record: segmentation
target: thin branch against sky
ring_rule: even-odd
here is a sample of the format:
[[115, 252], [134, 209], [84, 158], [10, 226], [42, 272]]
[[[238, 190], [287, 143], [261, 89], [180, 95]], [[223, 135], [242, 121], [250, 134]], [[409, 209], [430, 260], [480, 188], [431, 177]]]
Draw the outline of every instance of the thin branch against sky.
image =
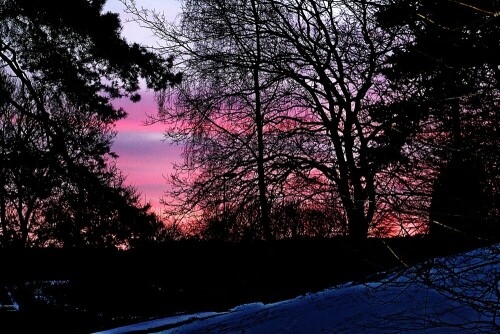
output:
[[[118, 121], [115, 128], [118, 133], [112, 149], [119, 155], [117, 165], [127, 177], [127, 183], [137, 187], [142, 194], [145, 201], [151, 202], [154, 210], [158, 212], [162, 209], [158, 200], [163, 196], [167, 186], [164, 179], [172, 172], [172, 163], [180, 159], [180, 150], [162, 141], [164, 129], [163, 124], [157, 124], [145, 126], [148, 116], [156, 114], [156, 106], [152, 92], [142, 92], [142, 98], [140, 102], [133, 104], [128, 100], [115, 101], [116, 105], [124, 108], [128, 114], [128, 118]], [[120, 0], [108, 0], [105, 6], [105, 10], [118, 13], [122, 22], [123, 29], [122, 34], [128, 41], [154, 47], [158, 42], [149, 29], [142, 28], [138, 23], [133, 21], [130, 14], [125, 13], [125, 7]], [[146, 9], [151, 9], [163, 13], [167, 20], [174, 20], [180, 11], [180, 0], [138, 0], [137, 5]]]

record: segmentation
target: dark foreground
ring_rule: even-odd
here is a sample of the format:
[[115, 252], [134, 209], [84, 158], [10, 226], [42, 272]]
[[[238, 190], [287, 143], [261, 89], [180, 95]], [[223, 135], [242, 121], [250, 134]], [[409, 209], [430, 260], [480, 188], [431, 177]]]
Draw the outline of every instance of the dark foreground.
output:
[[423, 260], [429, 257], [446, 255], [480, 245], [427, 240], [423, 238], [406, 238], [402, 239], [371, 239], [360, 245], [354, 245], [343, 239], [281, 241], [270, 243], [252, 243], [230, 244], [188, 241], [171, 243], [162, 248], [127, 251], [97, 250], [68, 250], [46, 249], [14, 250], [0, 249], [1, 266], [0, 277], [0, 305], [2, 297], [2, 287], [6, 287], [20, 307], [19, 311], [0, 310], [0, 333], [44, 332], [57, 333], [87, 333], [162, 316], [168, 316], [176, 313], [224, 310], [236, 305], [255, 301], [270, 302], [293, 297], [308, 292], [319, 290], [348, 281], [361, 281], [371, 274]]

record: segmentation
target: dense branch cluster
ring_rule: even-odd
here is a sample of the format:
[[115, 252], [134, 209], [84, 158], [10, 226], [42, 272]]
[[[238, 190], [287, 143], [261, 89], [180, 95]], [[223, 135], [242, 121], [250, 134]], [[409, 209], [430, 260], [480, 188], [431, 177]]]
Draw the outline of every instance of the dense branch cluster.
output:
[[[456, 194], [457, 199], [450, 205], [445, 203], [453, 190], [443, 181], [454, 162], [475, 160], [476, 164], [454, 174], [452, 184], [466, 178], [462, 192], [477, 198], [466, 206], [471, 213], [475, 212], [483, 228], [494, 220], [494, 196], [498, 196], [498, 155], [494, 148], [498, 142], [497, 58], [463, 51], [471, 49], [497, 53], [495, 7], [479, 8], [466, 2], [398, 1], [295, 1], [185, 0], [177, 23], [166, 22], [162, 14], [138, 8], [134, 1], [124, 1], [130, 13], [164, 42], [159, 50], [173, 56], [184, 75], [183, 84], [160, 95], [158, 120], [166, 123], [169, 137], [185, 146], [185, 163], [178, 166], [172, 181], [173, 189], [166, 201], [173, 219], [202, 223], [194, 230], [205, 230], [212, 238], [216, 230], [222, 238], [276, 238], [317, 235], [347, 235], [359, 241], [370, 235], [404, 235], [427, 232], [429, 219], [445, 226], [465, 232], [468, 228], [447, 218], [465, 195]], [[298, 222], [288, 219], [287, 215], [298, 217]], [[473, 180], [470, 175], [482, 174]]]

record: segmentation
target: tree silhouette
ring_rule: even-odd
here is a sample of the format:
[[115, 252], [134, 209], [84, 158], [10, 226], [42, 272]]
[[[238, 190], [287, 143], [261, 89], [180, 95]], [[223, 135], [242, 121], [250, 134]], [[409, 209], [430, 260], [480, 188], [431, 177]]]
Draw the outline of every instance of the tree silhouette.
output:
[[[497, 2], [479, 4], [468, 1], [411, 1], [390, 1], [378, 18], [387, 26], [401, 25], [411, 36], [411, 42], [393, 54], [387, 74], [394, 84], [403, 87], [413, 87], [413, 94], [408, 94], [407, 101], [412, 106], [403, 113], [413, 112], [427, 122], [427, 136], [424, 151], [428, 152], [426, 160], [433, 170], [441, 170], [433, 188], [430, 223], [431, 232], [460, 230], [464, 233], [485, 227], [484, 221], [493, 210], [491, 198], [498, 186], [498, 150], [493, 149], [498, 145], [498, 116], [496, 112], [498, 96], [498, 42], [500, 27], [495, 19], [498, 8]], [[484, 222], [477, 226], [478, 220]], [[434, 155], [434, 161], [429, 160]]]
[[[171, 93], [175, 104], [173, 108], [167, 108], [165, 99], [161, 99], [160, 107], [161, 111], [157, 120], [167, 124], [170, 138], [185, 145], [185, 163], [177, 167], [179, 173], [173, 179], [175, 188], [171, 195], [176, 198], [182, 212], [202, 210], [221, 215], [223, 221], [226, 207], [239, 208], [246, 211], [254, 210], [254, 204], [258, 203], [259, 227], [255, 229], [265, 240], [274, 238], [270, 220], [270, 213], [273, 205], [270, 192], [273, 184], [278, 183], [271, 173], [273, 161], [271, 152], [279, 140], [271, 134], [279, 127], [280, 104], [286, 103], [289, 88], [273, 75], [263, 69], [264, 64], [260, 53], [269, 42], [260, 30], [265, 13], [258, 1], [233, 1], [229, 2], [213, 1], [186, 1], [179, 27], [169, 27], [156, 12], [145, 13], [138, 9], [133, 1], [128, 3], [129, 11], [146, 23], [151, 19], [156, 23], [151, 27], [155, 33], [161, 36], [166, 44], [164, 51], [174, 55], [183, 68], [183, 84]], [[183, 178], [188, 171], [193, 172], [189, 178]], [[220, 221], [219, 217], [212, 217], [211, 222]]]
[[397, 31], [382, 31], [374, 19], [377, 8], [376, 3], [365, 1], [334, 1], [323, 3], [312, 1], [270, 1], [269, 6], [275, 14], [275, 18], [267, 22], [267, 31], [277, 36], [278, 50], [272, 50], [268, 56], [274, 71], [288, 77], [301, 87], [301, 102], [309, 108], [311, 125], [309, 131], [313, 142], [302, 143], [290, 158], [301, 168], [317, 171], [327, 180], [339, 196], [349, 236], [355, 240], [362, 240], [367, 237], [377, 209], [377, 185], [378, 173], [392, 163], [397, 163], [398, 155], [386, 156], [383, 160], [372, 153], [389, 148], [398, 152], [404, 144], [404, 140], [398, 143], [385, 141], [384, 135], [396, 120], [388, 112], [386, 122], [380, 122], [373, 117], [372, 110], [375, 105], [383, 104], [384, 99], [390, 99], [390, 87], [385, 86], [381, 73], [386, 57], [398, 45]]
[[73, 247], [113, 247], [124, 248], [143, 247], [161, 243], [169, 238], [163, 224], [155, 214], [151, 213], [149, 205], [140, 204], [140, 197], [136, 190], [123, 184], [124, 180], [116, 171], [110, 170], [107, 174], [102, 173], [99, 180], [87, 180], [87, 186], [78, 188], [76, 192], [65, 189], [61, 191], [60, 196], [55, 196], [44, 203], [44, 218], [36, 230], [36, 239], [32, 241], [35, 245], [46, 246]]
[[[207, 1], [186, 2], [184, 16], [188, 18], [176, 31], [159, 14], [140, 11], [130, 2], [130, 9], [137, 19], [166, 41], [165, 51], [182, 54], [186, 49], [190, 56], [183, 64], [188, 71], [193, 66], [199, 66], [198, 79], [205, 80], [212, 77], [222, 88], [212, 90], [213, 97], [225, 97], [236, 82], [227, 68], [245, 70], [248, 78], [260, 77], [259, 85], [254, 84], [261, 98], [266, 98], [266, 92], [279, 91], [277, 96], [269, 95], [275, 110], [250, 120], [239, 117], [239, 110], [229, 109], [223, 121], [225, 127], [264, 123], [261, 136], [257, 126], [255, 143], [265, 143], [264, 152], [256, 150], [257, 156], [263, 157], [259, 175], [267, 180], [268, 196], [287, 195], [289, 191], [280, 192], [280, 188], [292, 190], [298, 186], [289, 182], [294, 179], [308, 180], [302, 200], [315, 200], [310, 193], [335, 193], [331, 207], [339, 207], [344, 214], [337, 215], [349, 232], [351, 238], [358, 240], [366, 238], [375, 221], [380, 172], [392, 164], [398, 164], [402, 157], [400, 152], [413, 128], [413, 120], [409, 118], [405, 124], [385, 106], [395, 93], [382, 77], [386, 59], [400, 43], [397, 29], [383, 31], [374, 18], [380, 3], [364, 1], [330, 1], [322, 4], [312, 1], [260, 1], [244, 5], [237, 1]], [[222, 140], [215, 135], [208, 141], [191, 139], [186, 156], [193, 152], [207, 155], [207, 161], [200, 160], [196, 167], [213, 173], [195, 182], [189, 180], [177, 189], [179, 195], [193, 194], [199, 185], [216, 185], [211, 180], [227, 171], [215, 172], [219, 164], [210, 165], [210, 158], [217, 156], [233, 162], [230, 172], [245, 165], [248, 158], [231, 160], [233, 150], [217, 146]], [[199, 118], [190, 118], [182, 105], [183, 114], [167, 115], [167, 121], [183, 119], [173, 129], [184, 132], [193, 138], [205, 129], [208, 138], [216, 131], [208, 124], [214, 120], [206, 116], [206, 111], [221, 112], [226, 105], [208, 103], [206, 97], [202, 93], [197, 101]], [[220, 67], [203, 66], [197, 61], [201, 56]], [[235, 178], [233, 188], [243, 185], [243, 178]], [[191, 91], [203, 90], [213, 86], [202, 84]], [[206, 150], [206, 142], [218, 148], [211, 151]], [[208, 193], [203, 193], [199, 198], [207, 198]], [[188, 31], [194, 35], [182, 35]], [[276, 87], [287, 87], [283, 91]]]
[[[72, 203], [76, 216], [83, 217], [86, 207], [84, 195], [93, 186], [104, 189], [109, 186], [108, 173], [117, 174], [105, 166], [115, 155], [110, 151], [111, 141], [114, 136], [111, 128], [114, 121], [126, 116], [124, 110], [114, 108], [110, 101], [114, 98], [129, 96], [132, 101], [139, 101], [139, 77], [144, 77], [149, 88], [161, 89], [178, 81], [181, 77], [170, 72], [171, 59], [164, 59], [136, 44], [130, 45], [119, 35], [120, 25], [117, 14], [101, 13], [105, 1], [88, 1], [80, 0], [69, 3], [57, 0], [38, 2], [19, 0], [0, 0], [0, 65], [2, 69], [0, 85], [0, 107], [2, 111], [2, 164], [0, 168], [2, 177], [1, 210], [3, 244], [11, 244], [14, 238], [19, 245], [26, 246], [36, 240], [37, 227], [44, 223], [48, 203], [79, 193], [81, 200]], [[81, 227], [74, 230], [81, 232]]]

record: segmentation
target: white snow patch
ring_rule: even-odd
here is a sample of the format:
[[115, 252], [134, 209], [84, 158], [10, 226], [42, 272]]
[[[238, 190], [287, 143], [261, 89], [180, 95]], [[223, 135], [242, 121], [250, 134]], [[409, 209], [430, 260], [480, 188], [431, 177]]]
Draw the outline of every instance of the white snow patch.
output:
[[200, 320], [214, 316], [223, 313], [209, 312], [200, 313], [187, 315], [181, 315], [172, 317], [157, 319], [149, 321], [131, 325], [119, 327], [114, 329], [107, 330], [95, 333], [96, 334], [118, 334], [129, 333], [139, 331], [148, 331], [168, 326], [173, 326], [182, 324], [191, 321]]
[[252, 303], [240, 305], [235, 307], [230, 310], [232, 312], [247, 311], [251, 310], [260, 309], [264, 308], [265, 306], [263, 303], [259, 302], [255, 303]]

